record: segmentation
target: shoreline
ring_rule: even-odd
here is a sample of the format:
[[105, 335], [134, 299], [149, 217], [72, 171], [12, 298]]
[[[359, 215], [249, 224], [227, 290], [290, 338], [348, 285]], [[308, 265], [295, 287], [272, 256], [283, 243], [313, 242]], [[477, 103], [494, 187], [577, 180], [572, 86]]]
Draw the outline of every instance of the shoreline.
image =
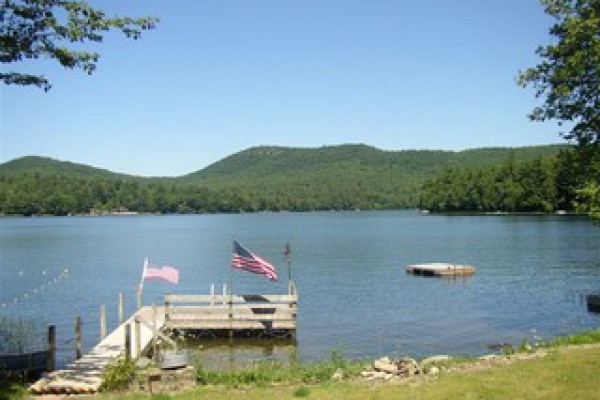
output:
[[118, 211], [96, 212], [81, 213], [61, 215], [51, 214], [34, 214], [30, 215], [20, 214], [0, 214], [0, 218], [45, 218], [86, 217], [127, 217], [150, 216], [188, 216], [211, 215], [265, 214], [278, 214], [293, 213], [297, 214], [318, 213], [350, 213], [371, 212], [375, 213], [382, 212], [413, 212], [421, 216], [493, 216], [500, 217], [523, 216], [553, 216], [576, 217], [590, 217], [585, 213], [579, 213], [574, 211], [564, 212], [555, 211], [551, 212], [534, 211], [528, 212], [481, 211], [450, 211], [440, 212], [428, 210], [420, 210], [417, 208], [404, 208], [400, 209], [374, 209], [370, 210], [354, 209], [306, 210], [269, 210], [226, 212], [203, 212], [181, 213], [142, 212], [132, 211]]

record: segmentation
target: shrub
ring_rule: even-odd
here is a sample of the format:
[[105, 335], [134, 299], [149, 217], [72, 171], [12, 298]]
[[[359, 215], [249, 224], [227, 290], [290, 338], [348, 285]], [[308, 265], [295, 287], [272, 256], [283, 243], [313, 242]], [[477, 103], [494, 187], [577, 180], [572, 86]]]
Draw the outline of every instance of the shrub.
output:
[[126, 389], [135, 377], [136, 369], [135, 363], [130, 359], [121, 356], [106, 366], [102, 373], [103, 381], [100, 389], [103, 391], [110, 391]]
[[45, 346], [46, 339], [43, 324], [37, 321], [29, 320], [21, 318], [7, 317], [0, 317], [0, 354], [19, 354], [42, 350]]
[[297, 389], [293, 392], [293, 396], [296, 397], [306, 397], [310, 395], [310, 389], [304, 386]]

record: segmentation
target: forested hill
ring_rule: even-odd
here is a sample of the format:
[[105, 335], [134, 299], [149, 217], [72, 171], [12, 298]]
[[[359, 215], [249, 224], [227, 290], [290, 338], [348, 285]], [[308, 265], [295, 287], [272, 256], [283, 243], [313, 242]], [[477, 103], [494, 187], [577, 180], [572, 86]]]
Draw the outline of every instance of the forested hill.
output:
[[385, 151], [363, 145], [344, 145], [311, 149], [275, 147], [258, 147], [245, 150], [225, 158], [197, 172], [174, 178], [145, 178], [115, 173], [97, 168], [39, 157], [27, 157], [0, 164], [0, 212], [7, 214], [57, 214], [99, 212], [122, 210], [165, 213], [178, 212], [228, 212], [274, 210], [389, 209], [416, 207], [419, 203], [419, 192], [424, 181], [449, 168], [470, 167], [476, 168], [500, 164], [508, 159], [520, 161], [532, 160], [541, 157], [552, 157], [567, 146], [559, 145], [539, 146], [520, 148], [497, 148], [477, 149], [458, 152], [425, 150]]
[[263, 146], [251, 148], [229, 156], [201, 170], [179, 178], [183, 182], [246, 181], [250, 183], [258, 179], [265, 182], [283, 178], [287, 179], [293, 177], [302, 181], [302, 175], [329, 174], [337, 175], [342, 172], [350, 178], [355, 173], [360, 174], [389, 175], [390, 171], [413, 177], [426, 176], [449, 167], [497, 165], [511, 156], [521, 160], [529, 160], [543, 156], [556, 155], [560, 149], [568, 147], [563, 145], [553, 145], [512, 148], [484, 148], [461, 151], [420, 150], [387, 151], [364, 145], [351, 145], [329, 146], [318, 148], [298, 148]]
[[125, 179], [130, 177], [130, 176], [109, 171], [104, 169], [92, 167], [87, 165], [74, 163], [66, 161], [61, 161], [46, 157], [34, 156], [28, 156], [15, 159], [0, 165], [0, 177], [7, 177], [23, 175], [56, 176], [63, 175], [67, 175], [73, 178], [87, 178], [110, 179]]

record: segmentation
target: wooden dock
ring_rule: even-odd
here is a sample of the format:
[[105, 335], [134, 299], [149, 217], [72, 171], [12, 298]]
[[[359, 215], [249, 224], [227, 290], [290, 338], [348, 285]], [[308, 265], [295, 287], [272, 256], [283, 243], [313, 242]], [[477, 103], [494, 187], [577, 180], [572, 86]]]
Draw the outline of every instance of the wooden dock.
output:
[[193, 331], [205, 337], [260, 337], [295, 338], [298, 295], [293, 289], [288, 295], [233, 295], [229, 294], [217, 295], [165, 295], [165, 329]]
[[294, 285], [290, 282], [288, 295], [237, 295], [227, 294], [225, 285], [221, 295], [214, 294], [214, 284], [209, 295], [187, 295], [171, 294], [165, 295], [165, 307], [144, 306], [107, 336], [85, 356], [70, 364], [64, 369], [48, 373], [29, 388], [32, 394], [88, 394], [97, 392], [102, 384], [102, 371], [112, 361], [125, 354], [129, 348], [129, 356], [134, 359], [147, 352], [154, 339], [160, 338], [165, 341], [174, 343], [164, 332], [169, 331], [194, 331], [202, 337], [222, 337], [295, 338], [298, 295]]
[[461, 265], [442, 263], [429, 263], [425, 264], [417, 264], [406, 266], [406, 272], [410, 274], [425, 276], [446, 277], [454, 277], [469, 276], [475, 274], [475, 267], [468, 265]]
[[[102, 383], [102, 370], [113, 360], [125, 354], [126, 344], [126, 331], [130, 329], [130, 357], [137, 358], [138, 352], [145, 352], [151, 344], [153, 336], [152, 322], [154, 318], [153, 306], [146, 306], [141, 308], [133, 315], [106, 337], [87, 354], [69, 365], [64, 369], [48, 373], [39, 380], [30, 386], [30, 392], [36, 394], [84, 394], [98, 392]], [[161, 331], [165, 321], [164, 307], [156, 307], [156, 330]], [[139, 326], [139, 334], [136, 334], [136, 325]]]
[[237, 295], [227, 294], [225, 284], [223, 288], [223, 294], [214, 294], [214, 284], [209, 295], [189, 295], [171, 294], [165, 295], [165, 307], [143, 306], [106, 337], [86, 355], [69, 365], [64, 369], [48, 373], [41, 379], [29, 387], [31, 394], [88, 394], [97, 392], [102, 384], [102, 371], [112, 361], [125, 354], [129, 348], [129, 355], [133, 360], [146, 353], [156, 338], [173, 343], [164, 332], [171, 331], [194, 331], [204, 337], [227, 337], [296, 338], [296, 319], [298, 296], [294, 284], [290, 282], [288, 295]]

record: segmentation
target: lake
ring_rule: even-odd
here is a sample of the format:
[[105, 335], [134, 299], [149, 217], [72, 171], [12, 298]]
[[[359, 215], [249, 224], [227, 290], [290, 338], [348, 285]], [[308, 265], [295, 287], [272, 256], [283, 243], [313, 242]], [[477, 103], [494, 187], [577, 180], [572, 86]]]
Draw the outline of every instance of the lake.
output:
[[[515, 344], [535, 336], [548, 337], [600, 327], [600, 315], [587, 312], [585, 298], [587, 294], [600, 292], [600, 229], [585, 218], [568, 216], [467, 216], [419, 215], [413, 211], [373, 212], [265, 213], [226, 215], [0, 218], [0, 315], [31, 317], [57, 325], [60, 364], [72, 359], [75, 316], [83, 318], [85, 351], [92, 347], [99, 338], [99, 305], [106, 304], [110, 330], [117, 324], [118, 292], [125, 292], [127, 313], [135, 309], [135, 292], [146, 256], [154, 263], [176, 266], [181, 272], [178, 286], [154, 280], [145, 283], [144, 304], [162, 303], [164, 293], [208, 294], [211, 283], [220, 285], [232, 279], [234, 293], [285, 293], [288, 273], [282, 252], [286, 241], [292, 245], [292, 276], [299, 290], [298, 339], [297, 355], [303, 360], [326, 358], [331, 350], [338, 349], [350, 357], [375, 357], [381, 355], [410, 355], [415, 357], [445, 353], [471, 355], [487, 354], [489, 344], [507, 342]], [[238, 269], [230, 275], [231, 247], [234, 239], [278, 266], [280, 281], [275, 283]], [[407, 275], [404, 269], [409, 263], [444, 262], [475, 265], [478, 273], [466, 279], [437, 279]]]

